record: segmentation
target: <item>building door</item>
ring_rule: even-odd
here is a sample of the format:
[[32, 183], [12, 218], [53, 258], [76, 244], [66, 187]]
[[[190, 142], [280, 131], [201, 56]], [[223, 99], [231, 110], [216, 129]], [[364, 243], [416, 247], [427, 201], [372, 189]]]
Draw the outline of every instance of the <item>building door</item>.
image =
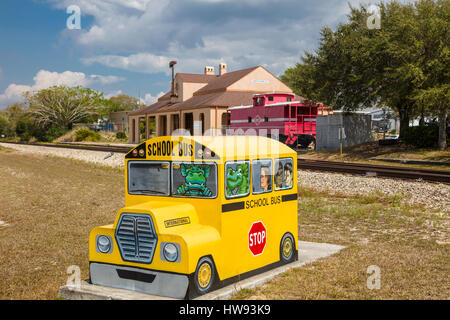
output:
[[159, 136], [166, 136], [167, 134], [167, 116], [165, 115], [159, 117], [160, 122], [159, 125], [160, 133], [159, 131]]
[[180, 128], [180, 122], [179, 115], [177, 114], [173, 114], [171, 117], [171, 127], [172, 131], [174, 131]]
[[193, 113], [185, 113], [184, 116], [184, 121], [185, 129], [189, 131], [192, 136], [193, 134]]
[[222, 135], [226, 135], [226, 130], [229, 129], [230, 125], [230, 113], [228, 112], [226, 112], [222, 114], [221, 121], [221, 127]]
[[201, 134], [204, 135], [205, 131], [205, 117], [204, 113], [202, 113], [200, 114], [201, 128]]

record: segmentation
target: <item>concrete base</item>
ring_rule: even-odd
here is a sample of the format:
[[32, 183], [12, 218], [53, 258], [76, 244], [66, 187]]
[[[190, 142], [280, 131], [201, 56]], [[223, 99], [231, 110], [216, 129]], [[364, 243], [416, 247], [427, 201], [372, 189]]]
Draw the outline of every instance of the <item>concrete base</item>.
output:
[[[194, 300], [217, 300], [228, 299], [234, 294], [242, 289], [251, 289], [261, 285], [272, 279], [278, 275], [292, 268], [297, 268], [320, 259], [334, 254], [346, 247], [330, 244], [299, 241], [299, 260], [251, 277], [242, 281], [237, 282], [204, 295], [197, 298]], [[173, 300], [175, 299], [126, 290], [100, 286], [90, 284], [84, 281], [79, 288], [64, 286], [59, 289], [58, 296], [63, 299], [70, 300]]]

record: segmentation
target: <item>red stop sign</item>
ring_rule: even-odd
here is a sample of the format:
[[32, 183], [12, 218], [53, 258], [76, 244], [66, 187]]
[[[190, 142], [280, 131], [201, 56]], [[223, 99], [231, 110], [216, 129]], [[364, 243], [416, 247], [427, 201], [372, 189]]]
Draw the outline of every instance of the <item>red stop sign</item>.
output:
[[249, 248], [252, 253], [254, 256], [262, 254], [264, 250], [266, 244], [267, 236], [267, 232], [266, 228], [262, 222], [258, 220], [258, 222], [253, 223], [250, 229], [248, 234]]

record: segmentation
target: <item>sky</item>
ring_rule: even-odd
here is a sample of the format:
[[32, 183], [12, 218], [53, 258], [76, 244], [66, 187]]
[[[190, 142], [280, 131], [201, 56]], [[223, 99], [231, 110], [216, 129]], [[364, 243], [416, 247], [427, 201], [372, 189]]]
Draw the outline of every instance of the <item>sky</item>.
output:
[[370, 5], [370, 2], [357, 0], [0, 0], [0, 110], [12, 103], [23, 101], [22, 94], [27, 91], [34, 91], [57, 85], [75, 86], [79, 85], [102, 91], [107, 98], [121, 93], [140, 98], [147, 106], [170, 89], [171, 74], [168, 61], [177, 60], [175, 72], [192, 73], [203, 73], [205, 66], [214, 66], [217, 72], [219, 63], [226, 63], [230, 71], [262, 65], [277, 76], [283, 74], [286, 69], [295, 65], [306, 50], [311, 51], [318, 47], [321, 29], [326, 26], [333, 28], [340, 22], [345, 22], [350, 6]]

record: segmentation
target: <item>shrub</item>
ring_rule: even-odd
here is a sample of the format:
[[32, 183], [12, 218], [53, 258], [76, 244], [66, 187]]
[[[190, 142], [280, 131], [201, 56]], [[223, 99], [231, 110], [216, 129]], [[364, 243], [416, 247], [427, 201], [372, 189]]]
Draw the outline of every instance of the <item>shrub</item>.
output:
[[40, 141], [45, 142], [51, 142], [59, 137], [64, 135], [68, 131], [65, 127], [61, 127], [55, 124], [53, 124], [46, 129], [48, 130], [43, 131], [43, 134], [35, 137]]
[[116, 138], [119, 139], [126, 139], [127, 137], [126, 133], [124, 132], [117, 132], [116, 134]]
[[101, 138], [99, 133], [98, 132], [92, 131], [86, 128], [81, 128], [75, 132], [75, 140], [76, 142], [85, 141], [94, 141], [92, 142], [100, 141]]
[[[420, 148], [436, 148], [438, 145], [439, 127], [436, 125], [427, 125], [425, 126], [418, 126], [405, 128], [402, 136], [402, 140], [407, 144]], [[449, 138], [447, 134], [447, 140]]]

